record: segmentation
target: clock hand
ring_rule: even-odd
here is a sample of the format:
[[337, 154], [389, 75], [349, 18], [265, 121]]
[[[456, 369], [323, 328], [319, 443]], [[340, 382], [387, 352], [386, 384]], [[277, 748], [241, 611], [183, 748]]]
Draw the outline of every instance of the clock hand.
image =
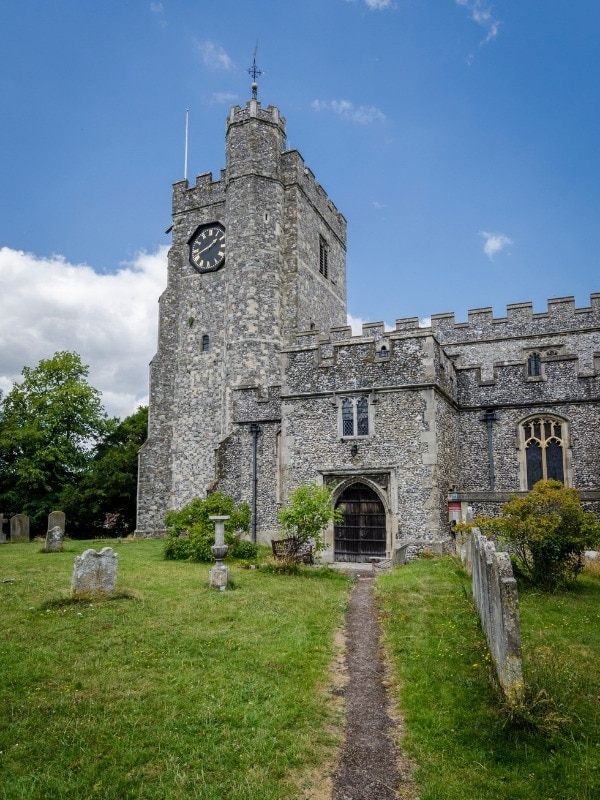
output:
[[218, 238], [215, 238], [206, 246], [203, 249], [196, 251], [197, 255], [201, 254], [212, 247], [216, 242]]

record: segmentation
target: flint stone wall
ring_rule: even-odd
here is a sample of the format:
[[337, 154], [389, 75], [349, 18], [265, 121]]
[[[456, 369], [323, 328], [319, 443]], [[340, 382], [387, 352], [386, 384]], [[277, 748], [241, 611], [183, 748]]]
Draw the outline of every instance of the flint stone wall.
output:
[[481, 623], [496, 670], [500, 685], [508, 701], [513, 703], [522, 698], [524, 687], [522, 671], [519, 607], [516, 581], [513, 575], [509, 554], [505, 552], [497, 552], [494, 543], [485, 538], [478, 529], [473, 529], [472, 533], [466, 538], [463, 545], [458, 548], [463, 562], [472, 576], [473, 595]]

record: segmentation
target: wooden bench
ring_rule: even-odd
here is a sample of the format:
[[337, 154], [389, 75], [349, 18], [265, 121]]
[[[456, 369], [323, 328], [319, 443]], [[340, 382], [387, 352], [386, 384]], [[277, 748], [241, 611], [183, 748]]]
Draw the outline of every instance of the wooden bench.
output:
[[313, 546], [308, 543], [301, 543], [295, 536], [278, 540], [271, 540], [272, 549], [274, 558], [279, 559], [285, 559], [310, 564], [314, 564]]

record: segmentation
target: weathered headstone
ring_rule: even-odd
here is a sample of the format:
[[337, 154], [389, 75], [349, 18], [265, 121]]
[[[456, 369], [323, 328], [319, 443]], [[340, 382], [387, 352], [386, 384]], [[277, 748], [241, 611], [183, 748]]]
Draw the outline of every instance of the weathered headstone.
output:
[[59, 552], [62, 548], [64, 537], [64, 531], [60, 526], [56, 525], [46, 533], [46, 537], [45, 552]]
[[17, 514], [10, 518], [10, 538], [11, 542], [29, 542], [30, 538], [29, 529], [29, 519], [27, 515], [21, 514]]
[[58, 526], [62, 530], [64, 535], [65, 530], [65, 526], [66, 520], [65, 513], [61, 511], [52, 511], [48, 516], [48, 521], [47, 530], [49, 531]]
[[6, 543], [7, 539], [6, 534], [4, 531], [4, 525], [5, 521], [4, 519], [4, 515], [0, 513], [0, 543]]
[[100, 552], [90, 549], [84, 551], [82, 555], [75, 558], [71, 587], [71, 596], [75, 598], [80, 597], [100, 597], [112, 594], [115, 588], [117, 572], [118, 556], [110, 547], [105, 547]]
[[211, 569], [209, 575], [209, 586], [224, 592], [229, 582], [229, 567], [223, 564], [223, 560], [228, 552], [228, 545], [225, 544], [224, 535], [224, 522], [230, 518], [229, 516], [214, 516], [208, 517], [215, 522], [215, 545], [211, 546], [211, 551], [216, 561], [215, 565]]
[[475, 528], [468, 537], [460, 556], [467, 569], [472, 575], [473, 596], [496, 670], [500, 685], [508, 702], [512, 704], [522, 701], [524, 689], [522, 669], [520, 626], [517, 586], [513, 573], [509, 553], [496, 551], [495, 544], [480, 533], [479, 529]]

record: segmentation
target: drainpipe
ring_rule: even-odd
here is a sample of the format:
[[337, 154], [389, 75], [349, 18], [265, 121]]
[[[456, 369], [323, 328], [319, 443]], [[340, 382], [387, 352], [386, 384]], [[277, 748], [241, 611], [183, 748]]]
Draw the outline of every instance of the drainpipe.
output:
[[257, 439], [261, 431], [260, 426], [256, 423], [249, 424], [249, 430], [252, 437], [252, 502], [251, 525], [251, 534], [252, 542], [256, 543], [257, 539], [257, 482], [258, 478], [257, 471]]
[[493, 448], [493, 422], [497, 421], [498, 416], [496, 411], [489, 409], [481, 414], [479, 421], [486, 422], [487, 428], [487, 442], [488, 450], [489, 470], [490, 490], [495, 492], [495, 470]]

